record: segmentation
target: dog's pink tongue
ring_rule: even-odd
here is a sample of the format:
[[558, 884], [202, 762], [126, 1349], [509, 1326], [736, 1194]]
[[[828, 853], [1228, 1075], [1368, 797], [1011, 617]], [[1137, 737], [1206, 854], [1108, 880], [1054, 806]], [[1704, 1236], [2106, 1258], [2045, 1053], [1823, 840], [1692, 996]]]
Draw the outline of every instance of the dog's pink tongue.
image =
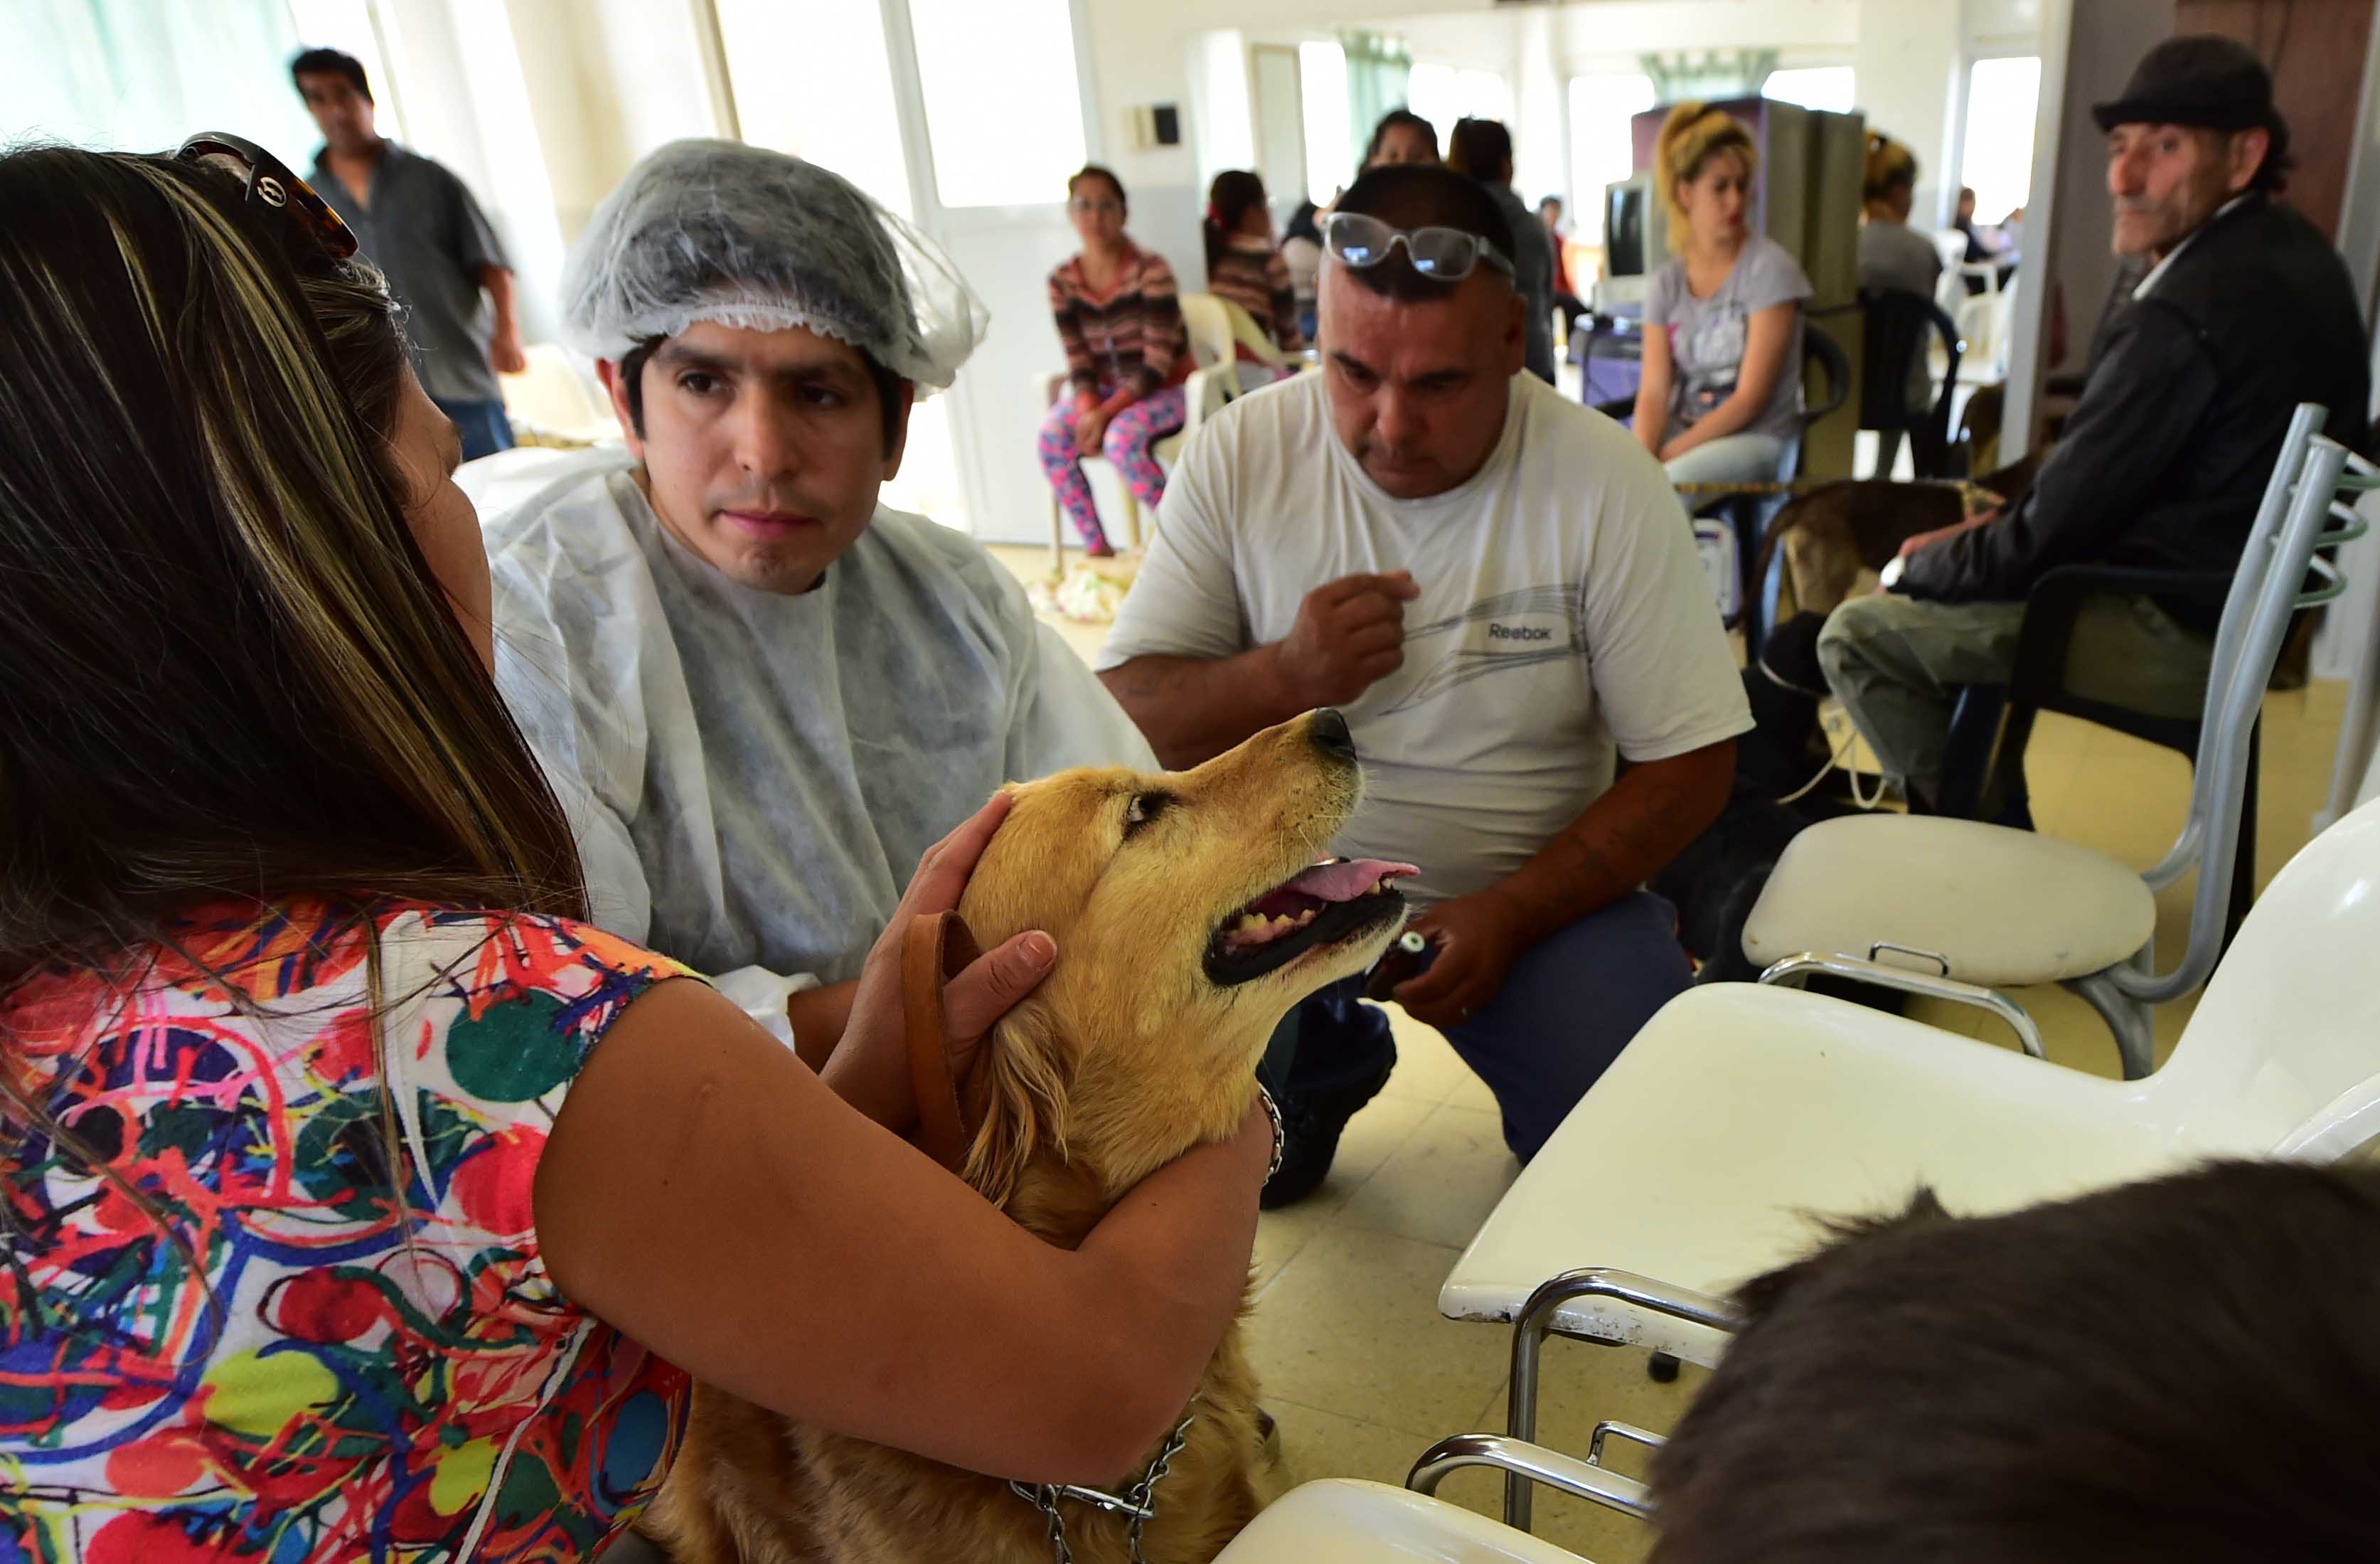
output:
[[1365, 859], [1313, 865], [1294, 878], [1285, 888], [1333, 903], [1351, 901], [1369, 893], [1382, 878], [1408, 877], [1417, 874], [1417, 868], [1412, 864]]

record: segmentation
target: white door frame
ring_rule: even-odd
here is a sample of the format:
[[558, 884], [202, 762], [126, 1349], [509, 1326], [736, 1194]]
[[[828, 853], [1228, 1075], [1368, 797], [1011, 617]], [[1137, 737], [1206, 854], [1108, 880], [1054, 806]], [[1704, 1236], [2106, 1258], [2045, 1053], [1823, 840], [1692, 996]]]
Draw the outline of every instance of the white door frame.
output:
[[[955, 252], [964, 235], [1018, 225], [1039, 206], [947, 208], [941, 202], [908, 0], [879, 0], [913, 209], [918, 227], [947, 250]], [[961, 384], [948, 393], [952, 440], [971, 534], [980, 537], [997, 507], [996, 490], [986, 470], [985, 409], [979, 403], [991, 390]], [[1068, 0], [1076, 64], [1077, 89], [1087, 161], [1104, 161], [1102, 129], [1091, 72], [1091, 42], [1086, 0]]]

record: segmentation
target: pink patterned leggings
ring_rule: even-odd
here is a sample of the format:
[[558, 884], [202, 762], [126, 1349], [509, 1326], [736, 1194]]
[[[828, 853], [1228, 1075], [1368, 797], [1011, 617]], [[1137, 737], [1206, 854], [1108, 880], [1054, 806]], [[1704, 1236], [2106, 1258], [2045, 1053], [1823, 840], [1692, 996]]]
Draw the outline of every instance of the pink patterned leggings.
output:
[[[1153, 509], [1162, 497], [1166, 478], [1149, 450], [1156, 440], [1182, 429], [1186, 418], [1184, 389], [1177, 385], [1154, 392], [1119, 411], [1104, 430], [1100, 450], [1139, 504]], [[1111, 549], [1075, 447], [1076, 409], [1063, 392], [1039, 427], [1038, 457], [1062, 508], [1087, 547], [1096, 554]]]

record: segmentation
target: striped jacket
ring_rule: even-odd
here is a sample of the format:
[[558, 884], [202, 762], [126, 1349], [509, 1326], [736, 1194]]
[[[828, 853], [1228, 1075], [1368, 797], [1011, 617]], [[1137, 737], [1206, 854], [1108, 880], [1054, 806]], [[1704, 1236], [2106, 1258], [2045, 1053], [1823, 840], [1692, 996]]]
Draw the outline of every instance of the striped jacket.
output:
[[1164, 258], [1127, 243], [1123, 269], [1111, 292], [1097, 295], [1084, 279], [1079, 254], [1060, 264], [1049, 276], [1050, 306], [1067, 361], [1070, 389], [1076, 399], [1101, 398], [1123, 387], [1140, 397], [1186, 379], [1194, 366], [1179, 306], [1177, 280]]
[[1296, 296], [1287, 263], [1278, 250], [1254, 236], [1232, 235], [1208, 269], [1208, 291], [1235, 304], [1247, 312], [1260, 331], [1272, 337], [1284, 353], [1295, 354], [1306, 346], [1299, 326]]

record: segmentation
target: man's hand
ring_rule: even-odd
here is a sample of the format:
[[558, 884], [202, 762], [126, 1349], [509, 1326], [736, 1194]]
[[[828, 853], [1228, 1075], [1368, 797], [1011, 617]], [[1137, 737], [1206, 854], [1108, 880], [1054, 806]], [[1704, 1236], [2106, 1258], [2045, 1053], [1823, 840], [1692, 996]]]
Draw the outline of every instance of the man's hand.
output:
[[2002, 512], [1998, 508], [1971, 516], [1957, 523], [1915, 534], [1904, 540], [1897, 553], [1897, 556], [1905, 560], [1925, 548], [1997, 519]]
[[1087, 457], [1098, 454], [1106, 430], [1113, 416], [1102, 408], [1094, 408], [1078, 415], [1075, 434], [1075, 446], [1078, 456]]
[[1345, 576], [1314, 589], [1303, 600], [1290, 632], [1277, 647], [1281, 666], [1303, 709], [1353, 703], [1375, 682], [1402, 666], [1402, 605], [1418, 597], [1420, 591], [1408, 571]]
[[525, 350], [516, 329], [498, 331], [492, 340], [490, 353], [492, 365], [500, 374], [516, 375], [526, 373], [528, 366]]
[[1429, 938], [1436, 951], [1429, 969], [1396, 987], [1392, 995], [1415, 1019], [1442, 1030], [1462, 1022], [1496, 997], [1516, 959], [1533, 943], [1514, 909], [1493, 890], [1445, 901], [1415, 920], [1410, 927]]
[[[1012, 805], [1012, 795], [1002, 793], [925, 853], [892, 918], [866, 961], [842, 1041], [820, 1075], [843, 1099], [888, 1128], [905, 1133], [917, 1119], [903, 1008], [902, 965], [907, 932], [914, 917], [954, 910], [977, 862]], [[949, 984], [944, 996], [957, 1076], [963, 1079], [976, 1049], [995, 1022], [1026, 996], [1055, 965], [1055, 943], [1042, 931], [1027, 931], [1013, 937], [969, 966]]]

